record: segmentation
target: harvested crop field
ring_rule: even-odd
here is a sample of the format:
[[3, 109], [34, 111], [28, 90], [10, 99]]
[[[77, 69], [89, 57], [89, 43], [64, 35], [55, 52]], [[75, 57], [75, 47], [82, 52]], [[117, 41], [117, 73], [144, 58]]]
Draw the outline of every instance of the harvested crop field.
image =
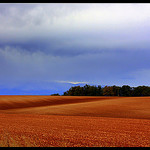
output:
[[150, 97], [81, 97], [59, 96], [0, 96], [0, 147], [21, 147], [19, 146], [28, 147], [71, 147], [97, 147], [95, 146], [102, 147], [150, 147]]
[[53, 146], [57, 147], [62, 146], [60, 147], [69, 146], [84, 146], [82, 147], [91, 146], [96, 146], [101, 147], [106, 146], [110, 147], [111, 146], [150, 146], [150, 120], [133, 119], [111, 118], [94, 117], [72, 116], [64, 116], [42, 115], [28, 115], [4, 114], [0, 114], [0, 121], [1, 122], [0, 129], [0, 136], [1, 136], [0, 140], [1, 146], [43, 146]]

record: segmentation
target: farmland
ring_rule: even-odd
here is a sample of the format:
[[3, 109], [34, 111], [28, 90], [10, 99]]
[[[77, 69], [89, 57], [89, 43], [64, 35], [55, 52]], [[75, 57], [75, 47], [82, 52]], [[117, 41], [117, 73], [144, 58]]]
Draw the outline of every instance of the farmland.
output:
[[150, 97], [85, 97], [73, 96], [75, 97], [67, 96], [0, 96], [0, 147], [21, 147], [19, 146], [27, 147], [77, 147], [96, 147], [94, 146], [103, 147], [141, 147], [150, 146]]

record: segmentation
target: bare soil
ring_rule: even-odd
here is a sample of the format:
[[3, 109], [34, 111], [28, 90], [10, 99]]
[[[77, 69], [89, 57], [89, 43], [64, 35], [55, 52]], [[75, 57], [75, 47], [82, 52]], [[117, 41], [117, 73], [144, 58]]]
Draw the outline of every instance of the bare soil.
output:
[[150, 147], [150, 97], [82, 97], [60, 96], [0, 96], [0, 147], [61, 147], [130, 147]]

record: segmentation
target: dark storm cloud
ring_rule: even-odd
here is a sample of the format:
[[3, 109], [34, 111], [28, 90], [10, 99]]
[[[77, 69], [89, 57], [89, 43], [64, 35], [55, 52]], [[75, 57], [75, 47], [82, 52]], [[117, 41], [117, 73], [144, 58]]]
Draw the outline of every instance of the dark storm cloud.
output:
[[[136, 51], [136, 53], [132, 51], [127, 52], [122, 50], [116, 53], [112, 52], [105, 52], [94, 54], [88, 54], [80, 55], [73, 57], [62, 57], [58, 56], [48, 55], [39, 51], [40, 52], [29, 52], [25, 50], [15, 49], [8, 47], [0, 50], [0, 54], [3, 59], [1, 59], [4, 63], [0, 67], [4, 69], [1, 71], [0, 78], [3, 79], [0, 83], [8, 86], [11, 82], [11, 86], [13, 86], [13, 81], [15, 82], [14, 87], [20, 83], [24, 83], [29, 82], [33, 84], [38, 82], [38, 83], [50, 84], [48, 81], [52, 82], [57, 80], [58, 81], [68, 81], [69, 78], [71, 81], [75, 81], [104, 84], [113, 84], [112, 81], [116, 82], [118, 85], [117, 80], [123, 81], [122, 78], [129, 78], [129, 82], [131, 77], [135, 77], [130, 75], [134, 71], [138, 71], [142, 69], [149, 69], [149, 57], [150, 52], [144, 51]], [[47, 88], [47, 86], [44, 87]]]

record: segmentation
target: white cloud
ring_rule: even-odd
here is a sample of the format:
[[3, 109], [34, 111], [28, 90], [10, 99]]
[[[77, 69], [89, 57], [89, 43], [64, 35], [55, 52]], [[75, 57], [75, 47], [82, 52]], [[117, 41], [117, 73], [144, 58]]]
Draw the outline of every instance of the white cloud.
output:
[[65, 83], [76, 84], [74, 85], [79, 84], [88, 84], [90, 82], [80, 82], [68, 81], [56, 81], [54, 82], [61, 83]]
[[[136, 46], [136, 43], [148, 45], [150, 40], [147, 38], [150, 33], [149, 29], [150, 21], [150, 4], [17, 4], [7, 4], [3, 9], [5, 8], [5, 14], [2, 10], [0, 13], [0, 18], [1, 22], [0, 27], [0, 36], [1, 42], [23, 42], [38, 39], [44, 40], [48, 43], [51, 39], [63, 41], [60, 47], [67, 46], [73, 46], [78, 45], [84, 48], [90, 47], [99, 48], [120, 48], [121, 46], [132, 47]], [[143, 48], [142, 46], [139, 47]]]

